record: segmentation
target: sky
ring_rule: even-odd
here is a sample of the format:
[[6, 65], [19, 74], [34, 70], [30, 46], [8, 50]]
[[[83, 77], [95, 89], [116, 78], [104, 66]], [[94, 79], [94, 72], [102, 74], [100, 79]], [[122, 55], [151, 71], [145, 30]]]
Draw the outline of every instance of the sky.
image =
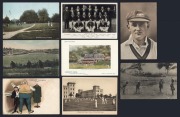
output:
[[[145, 63], [142, 67], [144, 72], [158, 73], [165, 73], [165, 69], [163, 66], [163, 68], [159, 70], [157, 67], [157, 63]], [[123, 63], [122, 62], [121, 67], [126, 68], [127, 68], [133, 64], [131, 63]], [[170, 70], [169, 73], [177, 74], [175, 73], [177, 73], [177, 69], [173, 69], [175, 70]], [[176, 62], [175, 65], [177, 66]]]
[[51, 17], [54, 15], [52, 14], [59, 13], [59, 3], [57, 2], [47, 3], [43, 2], [45, 3], [41, 2], [33, 3], [24, 3], [26, 2], [22, 3], [24, 2], [19, 3], [15, 2], [17, 3], [9, 2], [10, 3], [6, 2], [8, 3], [3, 3], [3, 18], [7, 16], [11, 19], [9, 20], [15, 19], [19, 19], [21, 15], [22, 15], [25, 10], [35, 10], [35, 12], [39, 12], [37, 11], [44, 8], [48, 9], [47, 10], [50, 18]]
[[67, 86], [67, 83], [70, 82], [74, 82], [76, 83], [75, 88], [75, 93], [79, 92], [78, 91], [78, 89], [83, 89], [83, 91], [88, 90], [94, 89], [93, 88], [93, 86], [96, 85], [100, 86], [101, 89], [103, 89], [103, 94], [108, 94], [106, 95], [112, 94], [112, 96], [118, 95], [117, 94], [117, 78], [115, 77], [101, 77], [103, 78], [99, 77], [92, 77], [94, 78], [88, 77], [79, 77], [81, 78], [75, 77], [64, 77], [63, 80], [63, 84], [62, 82], [63, 86], [65, 86], [63, 85]]
[[59, 40], [4, 40], [3, 43], [3, 47], [9, 48], [22, 49], [30, 50], [33, 49], [58, 49], [59, 47]]
[[[83, 48], [82, 47], [84, 46], [89, 47], [97, 47], [101, 45], [70, 45], [69, 48], [70, 51], [77, 49], [79, 47]], [[102, 45], [105, 46], [107, 45]]]

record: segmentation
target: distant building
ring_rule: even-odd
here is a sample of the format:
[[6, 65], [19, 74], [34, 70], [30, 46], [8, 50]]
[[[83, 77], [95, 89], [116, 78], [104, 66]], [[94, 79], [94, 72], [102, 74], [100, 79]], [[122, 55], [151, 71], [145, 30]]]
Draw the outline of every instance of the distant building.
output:
[[78, 94], [79, 94], [81, 98], [95, 98], [99, 96], [97, 95], [101, 96], [99, 95], [103, 95], [103, 89], [99, 88], [101, 87], [96, 85], [92, 87], [94, 88], [92, 90], [88, 90], [84, 91], [81, 89], [78, 90]]
[[86, 54], [84, 55], [84, 59], [93, 58], [91, 59], [100, 60], [104, 60], [105, 56], [104, 54], [97, 53], [95, 54]]
[[4, 57], [6, 55], [13, 55], [14, 54], [13, 49], [9, 48], [3, 48], [3, 53]]
[[96, 53], [94, 54], [85, 54], [83, 58], [81, 59], [80, 63], [87, 64], [93, 64], [98, 62], [99, 61], [104, 61], [105, 59], [105, 55], [104, 54]]
[[63, 92], [64, 96], [63, 94], [64, 98], [74, 98], [75, 96], [75, 82], [68, 82], [66, 87], [64, 84], [63, 88]]

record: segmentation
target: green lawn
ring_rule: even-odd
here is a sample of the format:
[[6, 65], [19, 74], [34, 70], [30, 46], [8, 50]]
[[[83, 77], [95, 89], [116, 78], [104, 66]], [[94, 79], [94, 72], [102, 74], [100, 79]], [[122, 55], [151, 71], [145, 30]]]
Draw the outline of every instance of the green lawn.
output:
[[[59, 27], [59, 23], [53, 23], [53, 27], [49, 27], [47, 23], [35, 23], [37, 24], [33, 27], [29, 29], [24, 32], [18, 34], [10, 38], [13, 39], [59, 39], [59, 32], [60, 34]], [[16, 26], [16, 28], [20, 28], [18, 27]]]
[[55, 59], [59, 60], [59, 54], [51, 54], [43, 53], [39, 53], [37, 54], [31, 54], [15, 55], [7, 56], [3, 56], [3, 66], [6, 67], [10, 67], [10, 65], [11, 61], [15, 61], [13, 62], [20, 64], [18, 63], [23, 64], [27, 64], [28, 60], [32, 61], [31, 62], [31, 63], [38, 62], [40, 60], [43, 62], [47, 60], [50, 60], [51, 61]]
[[19, 69], [21, 68], [7, 69], [3, 69], [3, 76], [6, 77], [32, 77], [30, 76], [36, 77], [40, 77], [38, 76], [43, 77], [49, 77], [47, 76], [55, 77], [59, 76], [59, 71], [58, 67], [54, 67], [56, 68], [47, 69], [39, 68], [27, 68]]
[[116, 111], [117, 109], [116, 110], [116, 105], [112, 105], [112, 99], [107, 99], [108, 104], [107, 102], [107, 104], [102, 104], [101, 99], [97, 99], [97, 108], [95, 108], [95, 102], [90, 100], [81, 100], [78, 102], [77, 102], [73, 99], [71, 99], [70, 102], [65, 103], [64, 99], [63, 102], [64, 100], [63, 105], [63, 110], [66, 111]]
[[6, 32], [16, 31], [21, 29], [29, 27], [33, 25], [34, 24], [25, 24], [17, 26], [16, 24], [9, 24], [8, 28], [7, 26], [3, 26], [3, 31]]
[[70, 63], [69, 65], [69, 69], [110, 69], [110, 66], [108, 65], [103, 65], [105, 64], [101, 65], [91, 65], [93, 64], [88, 65], [84, 64]]
[[54, 30], [58, 29], [59, 31], [59, 23], [53, 23], [53, 27], [49, 26], [49, 28], [47, 23], [35, 23], [37, 24], [33, 27], [27, 30], [27, 31], [34, 30]]

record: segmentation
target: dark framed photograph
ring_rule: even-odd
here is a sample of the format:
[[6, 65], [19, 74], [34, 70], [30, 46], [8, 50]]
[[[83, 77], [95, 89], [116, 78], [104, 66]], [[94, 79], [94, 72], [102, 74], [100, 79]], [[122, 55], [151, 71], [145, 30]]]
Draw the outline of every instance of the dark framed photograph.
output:
[[121, 63], [120, 76], [120, 90], [121, 88], [120, 94], [120, 98], [123, 99], [177, 99], [177, 63]]
[[117, 39], [117, 29], [118, 25], [117, 20], [117, 3], [78, 3], [74, 2], [76, 3], [61, 3], [61, 38], [64, 39], [69, 39], [67, 38], [73, 39], [77, 39], [79, 38], [84, 39], [88, 38], [89, 39]]
[[157, 59], [157, 3], [155, 2], [129, 2], [125, 3], [120, 3], [120, 7], [121, 13], [120, 11], [121, 17], [120, 21], [121, 45], [121, 59], [124, 60], [134, 60]]

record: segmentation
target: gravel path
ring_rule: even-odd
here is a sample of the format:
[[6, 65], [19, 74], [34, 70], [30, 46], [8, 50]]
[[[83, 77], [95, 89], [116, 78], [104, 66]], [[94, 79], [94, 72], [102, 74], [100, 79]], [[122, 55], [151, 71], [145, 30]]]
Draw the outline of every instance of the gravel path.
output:
[[3, 39], [9, 39], [14, 36], [20, 33], [24, 32], [29, 29], [35, 26], [35, 24], [32, 25], [32, 26], [25, 28], [15, 31], [9, 32], [3, 32]]

